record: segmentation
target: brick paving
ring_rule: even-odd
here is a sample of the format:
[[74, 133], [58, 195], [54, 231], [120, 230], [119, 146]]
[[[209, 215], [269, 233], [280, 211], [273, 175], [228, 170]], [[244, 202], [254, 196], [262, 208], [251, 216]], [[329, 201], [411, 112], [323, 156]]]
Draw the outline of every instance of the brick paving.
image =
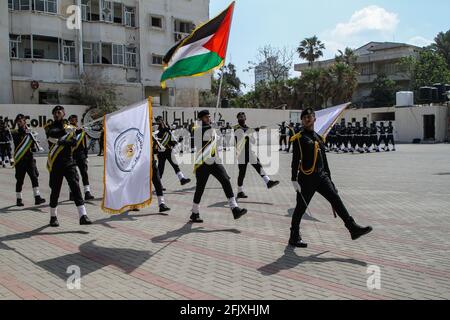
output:
[[[321, 196], [316, 195], [311, 205], [312, 216], [302, 221], [302, 234], [310, 245], [308, 249], [293, 249], [286, 246], [295, 199], [289, 179], [290, 154], [280, 153], [281, 171], [273, 177], [281, 181], [280, 186], [268, 192], [253, 168], [248, 169], [245, 186], [249, 197], [240, 204], [249, 210], [249, 214], [239, 221], [234, 221], [218, 183], [211, 177], [201, 205], [205, 225], [191, 225], [187, 223], [193, 195], [193, 184], [181, 188], [171, 168], [167, 166], [163, 182], [167, 189], [166, 202], [172, 209], [167, 217], [159, 215], [156, 202], [149, 208], [136, 212], [112, 217], [99, 210], [100, 198], [87, 204], [88, 214], [95, 224], [87, 227], [79, 226], [75, 205], [69, 202], [67, 185], [63, 187], [59, 229], [48, 228], [49, 208], [45, 205], [34, 208], [30, 183], [27, 177], [24, 190], [25, 208], [15, 208], [14, 169], [0, 169], [0, 299], [219, 299], [450, 299], [450, 146], [443, 145], [400, 145], [397, 152], [359, 155], [329, 155], [333, 178], [351, 214], [362, 224], [372, 224], [374, 233], [353, 243], [341, 221], [333, 218], [330, 206]], [[101, 197], [102, 188], [103, 158], [92, 156], [90, 160], [91, 189], [96, 196]], [[381, 290], [367, 289], [368, 266], [379, 266], [381, 273]], [[70, 290], [67, 286], [67, 268], [74, 265], [81, 269], [81, 288]], [[49, 192], [45, 158], [38, 158], [42, 194], [48, 200]], [[237, 177], [237, 166], [226, 165], [235, 187]], [[182, 165], [185, 175], [192, 176], [192, 166]]]

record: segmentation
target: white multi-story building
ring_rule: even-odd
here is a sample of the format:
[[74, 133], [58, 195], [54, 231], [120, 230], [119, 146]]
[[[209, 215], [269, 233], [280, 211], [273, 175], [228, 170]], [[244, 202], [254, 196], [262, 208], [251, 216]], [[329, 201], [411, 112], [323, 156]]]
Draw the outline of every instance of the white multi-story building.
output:
[[[149, 96], [156, 97], [162, 105], [196, 107], [199, 103], [199, 90], [210, 89], [211, 81], [209, 76], [168, 81], [166, 90], [161, 89], [159, 80], [163, 71], [162, 56], [183, 37], [191, 32], [195, 26], [209, 19], [209, 0], [8, 0], [0, 2], [0, 103], [20, 103], [24, 104], [37, 103], [68, 103], [66, 95], [71, 88], [79, 83], [80, 76], [85, 73], [112, 85], [119, 95], [122, 104], [127, 104], [139, 101]], [[80, 8], [82, 21], [81, 28], [68, 28], [75, 12], [71, 10], [75, 4]]]
[[[254, 68], [255, 74], [255, 86], [259, 83], [267, 83], [275, 81], [275, 80], [285, 80], [289, 78], [289, 70], [282, 65], [278, 63], [276, 58], [269, 57], [267, 60], [260, 63]], [[278, 79], [273, 76], [273, 73], [277, 74]]]

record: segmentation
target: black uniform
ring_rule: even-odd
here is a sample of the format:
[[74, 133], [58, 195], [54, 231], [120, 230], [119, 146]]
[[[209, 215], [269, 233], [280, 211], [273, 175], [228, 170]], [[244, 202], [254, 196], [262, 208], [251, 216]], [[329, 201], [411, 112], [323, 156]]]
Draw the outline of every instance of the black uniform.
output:
[[196, 135], [196, 139], [198, 154], [202, 150], [204, 151], [211, 147], [211, 151], [206, 154], [201, 161], [195, 164], [196, 167], [195, 172], [197, 181], [194, 199], [194, 204], [200, 204], [201, 198], [203, 194], [210, 175], [213, 175], [219, 182], [221, 184], [227, 198], [229, 199], [234, 197], [232, 186], [230, 182], [230, 178], [224, 167], [218, 160], [216, 157], [217, 153], [217, 136], [213, 137], [216, 131], [209, 125], [203, 125], [195, 130], [201, 130], [201, 146]]
[[171, 131], [168, 127], [164, 126], [159, 126], [157, 136], [161, 144], [165, 149], [164, 151], [158, 150], [158, 168], [161, 179], [165, 170], [165, 164], [167, 160], [173, 168], [177, 175], [181, 170], [178, 164], [172, 160], [172, 152], [173, 148], [178, 144], [173, 138]]
[[3, 165], [4, 168], [6, 166], [4, 165], [10, 161], [13, 161], [11, 153], [11, 144], [12, 140], [11, 133], [8, 128], [7, 129], [3, 123], [0, 127], [0, 165]]
[[369, 129], [370, 135], [370, 140], [369, 147], [373, 146], [373, 149], [378, 151], [378, 144], [379, 146], [378, 139], [378, 130], [375, 122], [373, 122], [370, 126], [370, 131]]
[[280, 126], [279, 124], [279, 134], [280, 136], [279, 141], [280, 149], [278, 150], [282, 151], [283, 149], [283, 144], [286, 148], [287, 144], [287, 129], [288, 129], [284, 123], [283, 122]]
[[378, 143], [378, 147], [383, 141], [385, 145], [384, 149], [388, 148], [388, 139], [386, 133], [386, 129], [387, 129], [384, 125], [384, 123], [380, 123], [382, 124], [378, 127], [379, 129], [379, 133], [380, 135]]
[[387, 128], [387, 141], [388, 145], [390, 142], [393, 146], [394, 152], [395, 150], [394, 132], [394, 130], [393, 126], [391, 122], [389, 122], [389, 124]]
[[291, 145], [292, 145], [291, 139], [295, 134], [295, 130], [293, 124], [291, 124], [288, 128], [288, 147], [286, 151], [289, 153], [291, 149]]
[[370, 149], [370, 130], [365, 121], [361, 130], [362, 132], [362, 144], [365, 149], [366, 152], [370, 152], [369, 147]]
[[[72, 133], [68, 132], [69, 127], [64, 124], [64, 121], [56, 121], [45, 127], [47, 138], [52, 139], [56, 139], [59, 141], [55, 144], [49, 140], [49, 152], [48, 167], [50, 174], [50, 180], [49, 184], [51, 189], [50, 204], [50, 208], [56, 208], [57, 206], [63, 179], [66, 178], [73, 198], [77, 207], [83, 206], [84, 202], [79, 185], [79, 178], [75, 162], [73, 158], [73, 149], [77, 144], [76, 135], [81, 133], [81, 131], [72, 131]], [[54, 159], [52, 156], [54, 152], [59, 150], [59, 152]]]
[[152, 171], [153, 169], [152, 176], [152, 182], [155, 189], [156, 195], [161, 198], [164, 194], [163, 193], [163, 185], [162, 185], [160, 173], [158, 167], [157, 161], [155, 157], [158, 153], [158, 145], [155, 139], [153, 137], [153, 143], [152, 164]]
[[331, 175], [325, 151], [325, 147], [323, 138], [313, 131], [302, 130], [294, 139], [294, 152], [291, 166], [292, 170], [291, 178], [293, 182], [297, 181], [301, 187], [301, 193], [297, 192], [297, 204], [292, 218], [291, 229], [291, 237], [289, 243], [296, 246], [301, 239], [300, 234], [300, 222], [315, 192], [318, 192], [328, 200], [338, 215], [344, 222], [351, 233], [354, 240], [358, 237], [371, 231], [370, 227], [366, 228], [362, 228], [357, 225], [349, 214], [339, 195], [335, 186], [331, 179]]
[[89, 186], [88, 167], [88, 149], [87, 136], [83, 129], [81, 133], [77, 134], [76, 139], [76, 144], [73, 151], [73, 156], [75, 163], [79, 170], [82, 178], [83, 186]]
[[36, 165], [36, 161], [32, 153], [37, 151], [37, 147], [34, 141], [29, 132], [22, 128], [17, 128], [19, 129], [11, 131], [13, 139], [15, 148], [15, 167], [16, 189], [16, 193], [22, 192], [23, 183], [24, 183], [25, 176], [27, 173], [32, 183], [32, 187], [35, 188], [39, 187], [38, 176], [39, 178], [39, 173]]

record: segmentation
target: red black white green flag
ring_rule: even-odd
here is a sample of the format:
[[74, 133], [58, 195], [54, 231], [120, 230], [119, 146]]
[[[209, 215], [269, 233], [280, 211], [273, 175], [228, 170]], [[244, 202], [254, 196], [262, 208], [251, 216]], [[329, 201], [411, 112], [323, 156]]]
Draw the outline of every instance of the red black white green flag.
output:
[[170, 49], [163, 59], [165, 70], [161, 78], [161, 85], [164, 89], [166, 80], [182, 77], [200, 76], [205, 74], [214, 69], [220, 68], [224, 63], [226, 55], [235, 2], [233, 2], [228, 8], [216, 17], [195, 29], [192, 33]]

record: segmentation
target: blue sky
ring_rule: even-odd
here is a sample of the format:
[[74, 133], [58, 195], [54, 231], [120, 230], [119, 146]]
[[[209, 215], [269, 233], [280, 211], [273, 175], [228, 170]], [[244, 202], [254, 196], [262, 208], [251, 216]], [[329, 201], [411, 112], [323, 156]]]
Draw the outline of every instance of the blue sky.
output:
[[[255, 61], [258, 48], [268, 44], [279, 47], [286, 46], [294, 50], [302, 39], [316, 34], [327, 46], [325, 58], [333, 57], [338, 49], [349, 47], [356, 48], [370, 41], [389, 41], [404, 42], [422, 46], [430, 43], [438, 32], [450, 30], [450, 0], [442, 0], [421, 1], [415, 0], [378, 0], [374, 1], [358, 0], [316, 0], [312, 1], [298, 0], [237, 0], [228, 52], [227, 61], [234, 63], [239, 71], [240, 78], [248, 85], [253, 85], [254, 77], [252, 73], [242, 71], [248, 67], [248, 61]], [[212, 18], [230, 4], [232, 0], [210, 0], [210, 13]], [[295, 62], [301, 61], [295, 56]], [[291, 76], [296, 75], [292, 71]]]

